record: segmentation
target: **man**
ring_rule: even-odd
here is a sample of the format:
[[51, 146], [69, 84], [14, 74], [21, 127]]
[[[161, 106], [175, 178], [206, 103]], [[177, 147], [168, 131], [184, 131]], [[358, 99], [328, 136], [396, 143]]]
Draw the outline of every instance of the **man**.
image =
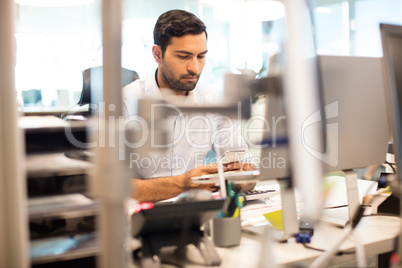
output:
[[[237, 124], [225, 117], [206, 113], [188, 114], [179, 112], [174, 116], [166, 116], [165, 125], [173, 131], [167, 133], [168, 144], [164, 144], [162, 152], [157, 150], [134, 155], [131, 159], [143, 179], [135, 179], [133, 185], [134, 189], [132, 197], [140, 201], [157, 201], [174, 197], [184, 191], [192, 189], [206, 189], [212, 191], [216, 190], [215, 184], [196, 184], [191, 182], [190, 178], [219, 172], [217, 164], [204, 164], [205, 155], [210, 151], [211, 147], [215, 150], [219, 149], [223, 152], [229, 149], [240, 149], [247, 150], [247, 146], [242, 139], [238, 137]], [[123, 100], [126, 118], [135, 115], [135, 103], [137, 99], [143, 97], [168, 99], [173, 96], [174, 100], [186, 105], [192, 106], [213, 104], [218, 98], [216, 93], [198, 82], [204, 66], [207, 52], [207, 33], [205, 24], [191, 13], [180, 10], [171, 10], [163, 14], [158, 18], [154, 30], [154, 44], [152, 50], [153, 56], [158, 65], [155, 74], [144, 79], [140, 79], [130, 84], [123, 89]], [[253, 165], [234, 162], [223, 167], [224, 171], [241, 169], [246, 170], [256, 169]]]

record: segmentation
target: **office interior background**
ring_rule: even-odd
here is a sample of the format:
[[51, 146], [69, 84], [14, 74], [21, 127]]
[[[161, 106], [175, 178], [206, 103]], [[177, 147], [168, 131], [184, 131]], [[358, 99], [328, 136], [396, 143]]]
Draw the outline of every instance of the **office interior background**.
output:
[[[46, 111], [53, 112], [74, 109], [82, 91], [82, 70], [102, 64], [102, 18], [100, 0], [16, 0], [15, 31], [17, 52], [16, 59], [16, 88], [20, 109], [25, 112]], [[269, 67], [269, 56], [280, 52], [283, 38], [284, 12], [282, 1], [270, 0], [175, 0], [171, 1], [153, 0], [123, 0], [122, 41], [122, 67], [134, 70], [143, 78], [155, 71], [156, 66], [151, 53], [153, 42], [153, 27], [158, 16], [169, 9], [185, 9], [199, 16], [207, 24], [208, 36], [208, 49], [207, 62], [201, 80], [223, 91], [223, 76], [226, 71], [235, 72], [251, 71], [261, 76], [265, 76]], [[333, 55], [382, 56], [379, 22], [402, 24], [402, 0], [314, 0], [312, 9], [316, 27], [317, 54]]]
[[[102, 23], [101, 0], [16, 0], [15, 17], [16, 61], [15, 69], [17, 97], [20, 111], [27, 112], [63, 112], [78, 108], [76, 104], [79, 99], [82, 88], [82, 71], [88, 68], [102, 65]], [[251, 71], [261, 76], [265, 76], [270, 66], [270, 56], [281, 51], [281, 43], [284, 36], [283, 6], [280, 1], [266, 0], [123, 0], [122, 41], [122, 67], [134, 70], [142, 77], [152, 74], [156, 67], [151, 51], [153, 43], [153, 28], [156, 20], [161, 13], [171, 9], [185, 9], [199, 16], [207, 24], [209, 50], [202, 80], [222, 91], [224, 72], [240, 72]], [[402, 0], [314, 0], [312, 10], [316, 28], [317, 53], [331, 55], [382, 56], [379, 23], [402, 24]]]

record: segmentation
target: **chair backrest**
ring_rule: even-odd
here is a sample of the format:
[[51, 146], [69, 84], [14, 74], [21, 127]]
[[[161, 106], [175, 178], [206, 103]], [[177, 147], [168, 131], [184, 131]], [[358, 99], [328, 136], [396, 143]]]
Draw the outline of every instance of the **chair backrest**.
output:
[[[81, 106], [88, 104], [98, 104], [101, 99], [102, 94], [103, 90], [103, 66], [98, 66], [87, 69], [82, 72], [83, 78], [83, 86], [80, 99], [77, 103], [80, 107]], [[139, 79], [137, 72], [128, 69], [122, 68], [121, 73], [121, 88], [138, 79]], [[89, 111], [93, 114], [93, 107], [90, 105]]]

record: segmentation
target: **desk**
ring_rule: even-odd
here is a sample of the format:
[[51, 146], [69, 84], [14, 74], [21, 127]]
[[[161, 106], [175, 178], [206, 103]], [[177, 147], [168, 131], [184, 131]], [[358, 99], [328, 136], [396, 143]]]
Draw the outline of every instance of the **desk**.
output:
[[[399, 234], [402, 222], [400, 218], [389, 216], [364, 216], [361, 221], [353, 233], [340, 247], [340, 251], [355, 251], [356, 238], [363, 244], [366, 258], [393, 251], [396, 244], [395, 240]], [[215, 247], [222, 261], [221, 267], [235, 268], [238, 267], [260, 267], [261, 250], [263, 243], [263, 239], [261, 234], [259, 235], [243, 231], [240, 245], [232, 248], [223, 248]], [[297, 264], [307, 268], [323, 252], [305, 248], [304, 246], [293, 241], [280, 243], [276, 241], [272, 241], [271, 252], [266, 252], [262, 254], [265, 256], [272, 256], [272, 261], [269, 265], [265, 264], [263, 267], [275, 265], [282, 267], [294, 266]], [[330, 249], [343, 233], [343, 229], [326, 222], [321, 222], [315, 226], [314, 235], [309, 246], [326, 250]], [[204, 262], [196, 248], [188, 245], [186, 253], [179, 258], [172, 253], [168, 249], [161, 254], [162, 258], [175, 263], [179, 259], [181, 264], [185, 267], [205, 267]], [[259, 220], [253, 222], [259, 224], [266, 220], [262, 217], [257, 215], [262, 212], [267, 213], [281, 208], [280, 202], [273, 197], [272, 202], [255, 211], [251, 210], [242, 211], [242, 220]], [[328, 198], [326, 201], [326, 207], [343, 206], [347, 204], [344, 182], [344, 178], [332, 178], [341, 182], [335, 189], [333, 194], [335, 198]], [[331, 265], [350, 262], [356, 260], [356, 254], [345, 254], [347, 255], [337, 256], [332, 259]], [[359, 181], [359, 199], [366, 194], [370, 192], [367, 190], [373, 188], [372, 182]], [[337, 208], [337, 215], [346, 219], [348, 214], [348, 207]], [[275, 184], [269, 183], [263, 187], [276, 188]], [[300, 201], [298, 197], [295, 202]]]
[[[395, 250], [395, 238], [398, 236], [401, 225], [401, 218], [385, 216], [372, 216], [363, 218], [354, 232], [364, 246], [366, 257], [374, 256]], [[243, 232], [240, 245], [232, 248], [223, 248], [215, 247], [222, 260], [221, 267], [235, 268], [238, 267], [245, 267], [249, 268], [258, 267], [261, 255], [261, 236]], [[280, 267], [287, 267], [299, 264], [307, 268], [310, 263], [322, 253], [317, 251], [305, 248], [303, 245], [293, 242], [281, 243], [273, 241], [272, 253], [264, 253], [264, 256], [272, 255], [276, 264]], [[323, 223], [315, 227], [315, 233], [309, 246], [325, 249], [330, 248], [335, 240], [339, 237], [343, 230], [327, 223]], [[197, 249], [192, 246], [188, 246], [184, 255], [180, 256], [180, 263], [185, 267], [206, 267]], [[331, 265], [334, 265], [355, 260], [356, 256], [353, 254], [349, 255], [337, 256], [332, 259]], [[167, 248], [163, 250], [161, 255], [163, 260], [168, 260], [176, 264], [178, 257], [173, 255], [172, 249]], [[354, 250], [355, 244], [355, 239], [353, 234], [342, 245], [340, 250], [345, 251], [350, 251]]]

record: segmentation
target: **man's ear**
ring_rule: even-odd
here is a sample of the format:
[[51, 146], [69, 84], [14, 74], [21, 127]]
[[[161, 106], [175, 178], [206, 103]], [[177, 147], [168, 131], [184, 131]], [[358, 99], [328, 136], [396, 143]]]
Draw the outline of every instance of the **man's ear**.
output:
[[152, 50], [153, 56], [155, 60], [158, 64], [162, 62], [162, 51], [160, 46], [155, 44], [154, 46], [153, 44]]

